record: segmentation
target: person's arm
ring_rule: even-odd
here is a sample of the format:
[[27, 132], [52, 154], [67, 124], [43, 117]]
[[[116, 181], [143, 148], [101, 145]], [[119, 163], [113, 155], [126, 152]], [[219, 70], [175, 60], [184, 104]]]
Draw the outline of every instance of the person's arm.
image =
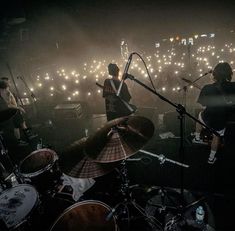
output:
[[10, 91], [7, 92], [8, 98], [9, 99], [7, 103], [9, 108], [14, 108], [19, 110], [23, 113], [25, 113], [25, 111], [22, 107], [18, 106], [14, 96]]

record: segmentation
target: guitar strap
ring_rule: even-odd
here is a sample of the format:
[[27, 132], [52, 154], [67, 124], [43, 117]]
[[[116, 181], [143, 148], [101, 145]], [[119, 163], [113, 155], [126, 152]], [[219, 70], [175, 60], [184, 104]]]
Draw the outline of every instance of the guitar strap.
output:
[[[130, 105], [130, 104], [125, 101], [126, 100], [121, 99], [121, 97], [118, 98], [121, 100], [131, 113], [134, 113], [135, 111]], [[117, 89], [112, 79], [110, 79], [110, 82], [113, 89], [115, 93], [117, 93]]]

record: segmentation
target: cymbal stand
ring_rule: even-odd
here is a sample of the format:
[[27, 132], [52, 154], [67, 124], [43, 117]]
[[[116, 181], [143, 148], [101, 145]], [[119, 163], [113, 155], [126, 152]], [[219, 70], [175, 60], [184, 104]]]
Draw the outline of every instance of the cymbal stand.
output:
[[[151, 204], [151, 206], [157, 207], [159, 212], [162, 216], [163, 218], [163, 222], [165, 222], [165, 220], [167, 213], [168, 210], [175, 211], [177, 212], [179, 218], [181, 218], [182, 217], [181, 212], [182, 208], [181, 206], [177, 206], [173, 199], [168, 195], [167, 189], [166, 189], [162, 186], [160, 186], [158, 192], [161, 198], [161, 204]], [[172, 163], [179, 166], [186, 168], [187, 168], [190, 166], [167, 158], [162, 154], [158, 155], [144, 150], [138, 150], [141, 152], [150, 156], [155, 157], [159, 160], [160, 164], [161, 165], [162, 165], [166, 162]], [[168, 222], [163, 224], [164, 230], [172, 230], [168, 228], [172, 225], [176, 223], [176, 221], [173, 222], [171, 219], [169, 223], [169, 220]], [[166, 206], [166, 199], [168, 199], [171, 203], [174, 206]]]
[[[115, 215], [119, 218], [122, 215], [127, 215], [128, 229], [126, 230], [130, 230], [130, 221], [134, 219], [138, 219], [139, 218], [144, 217], [145, 219], [150, 225], [158, 230], [162, 230], [161, 225], [161, 224], [155, 217], [149, 216], [146, 214], [145, 209], [140, 206], [140, 205], [136, 203], [132, 196], [130, 189], [128, 176], [128, 172], [126, 164], [126, 160], [121, 161], [121, 166], [119, 172], [121, 179], [121, 191], [120, 189], [123, 199], [123, 201], [117, 204], [111, 211], [107, 216], [106, 219], [107, 221], [110, 220], [113, 215]], [[131, 206], [137, 210], [137, 212], [142, 216], [138, 217], [131, 217], [130, 211], [129, 210], [128, 206]]]
[[[23, 183], [23, 182], [21, 178], [18, 173], [18, 166], [13, 164], [11, 158], [9, 156], [8, 151], [5, 144], [4, 140], [1, 134], [0, 135], [0, 154], [6, 162], [8, 162], [12, 171], [14, 174], [18, 183]], [[7, 187], [9, 186], [8, 184]], [[7, 183], [6, 181], [5, 183]]]

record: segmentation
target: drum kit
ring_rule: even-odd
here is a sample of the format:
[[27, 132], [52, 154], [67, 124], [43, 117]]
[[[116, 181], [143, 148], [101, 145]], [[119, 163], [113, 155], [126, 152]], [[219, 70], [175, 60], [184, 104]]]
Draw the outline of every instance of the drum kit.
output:
[[[138, 199], [136, 198], [129, 181], [127, 163], [130, 158], [144, 147], [154, 134], [154, 125], [149, 119], [139, 116], [126, 116], [108, 122], [91, 136], [83, 138], [73, 143], [58, 157], [55, 151], [45, 148], [36, 150], [27, 156], [20, 162], [19, 166], [13, 167], [13, 174], [16, 180], [15, 185], [6, 178], [6, 170], [3, 164], [0, 165], [0, 184], [2, 191], [0, 189], [0, 230], [48, 230], [53, 231], [66, 230], [71, 231], [78, 230], [91, 231], [154, 230], [182, 230], [176, 229], [174, 221], [170, 227], [167, 223], [167, 228], [155, 215], [150, 213], [145, 205], [137, 203]], [[43, 217], [43, 212], [52, 217], [50, 213], [50, 205], [43, 200], [48, 196], [53, 197], [64, 190], [65, 194], [73, 194], [73, 187], [62, 187], [61, 178], [64, 176], [84, 181], [75, 181], [78, 187], [84, 184], [81, 195], [94, 184], [93, 179], [98, 179], [109, 174], [115, 170], [120, 178], [120, 185], [116, 193], [118, 196], [118, 201], [112, 206], [100, 200], [83, 198], [82, 196], [75, 199], [71, 196], [69, 202], [57, 217], [52, 221], [48, 227], [42, 229]], [[0, 122], [10, 119], [16, 111], [10, 109], [0, 113]], [[6, 158], [10, 161], [5, 145], [1, 141], [1, 159]], [[167, 159], [162, 155], [160, 156], [156, 155], [161, 162], [168, 161], [180, 165], [180, 163]], [[165, 189], [164, 197], [168, 197]], [[166, 206], [162, 204], [161, 209]], [[108, 182], [107, 185], [113, 183]]]

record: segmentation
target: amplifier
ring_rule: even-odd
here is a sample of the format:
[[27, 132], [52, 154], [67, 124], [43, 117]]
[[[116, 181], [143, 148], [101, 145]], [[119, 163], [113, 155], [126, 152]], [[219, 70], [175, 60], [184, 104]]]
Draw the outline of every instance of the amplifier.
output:
[[80, 103], [72, 103], [70, 104], [58, 104], [54, 109], [55, 113], [55, 117], [57, 117], [57, 116], [63, 119], [81, 118], [83, 113], [82, 111], [82, 107]]

